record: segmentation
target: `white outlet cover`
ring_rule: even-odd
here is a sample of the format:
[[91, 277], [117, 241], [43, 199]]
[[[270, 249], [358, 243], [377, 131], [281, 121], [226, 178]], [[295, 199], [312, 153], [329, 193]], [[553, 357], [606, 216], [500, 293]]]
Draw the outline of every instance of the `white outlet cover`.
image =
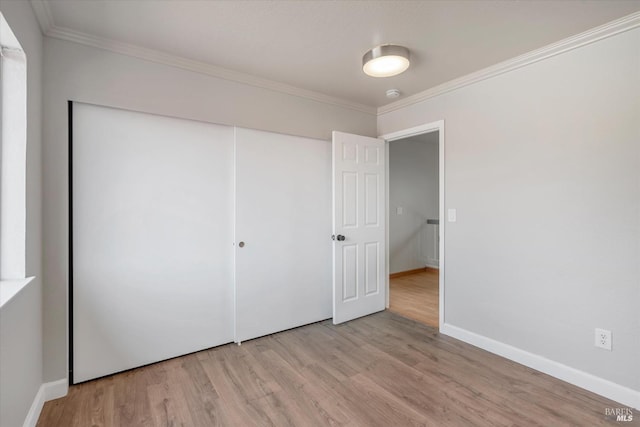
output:
[[594, 344], [596, 347], [611, 351], [612, 349], [612, 335], [611, 331], [599, 328], [595, 328], [595, 333], [594, 340], [595, 338]]

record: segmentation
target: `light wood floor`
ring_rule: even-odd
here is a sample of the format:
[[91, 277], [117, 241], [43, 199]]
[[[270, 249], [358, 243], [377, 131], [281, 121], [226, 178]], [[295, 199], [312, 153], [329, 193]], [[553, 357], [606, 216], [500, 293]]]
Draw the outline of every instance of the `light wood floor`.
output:
[[605, 408], [615, 408], [621, 405], [438, 333], [435, 329], [386, 311], [336, 326], [326, 321], [246, 342], [240, 346], [230, 344], [71, 387], [68, 396], [45, 404], [37, 426], [71, 427], [108, 426], [367, 426], [594, 426], [621, 425], [605, 418]]
[[390, 279], [389, 310], [401, 315], [433, 327], [438, 328], [439, 324], [439, 273], [437, 269], [427, 269], [424, 271]]

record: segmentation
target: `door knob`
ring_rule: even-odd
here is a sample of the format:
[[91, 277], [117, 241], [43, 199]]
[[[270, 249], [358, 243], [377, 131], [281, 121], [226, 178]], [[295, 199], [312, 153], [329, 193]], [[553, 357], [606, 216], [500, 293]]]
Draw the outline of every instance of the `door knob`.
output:
[[335, 236], [337, 235], [332, 235], [332, 240], [344, 241], [347, 238], [343, 235], [338, 234], [340, 235]]
[[242, 242], [239, 242], [238, 246], [241, 248], [245, 246], [245, 242], [241, 241]]

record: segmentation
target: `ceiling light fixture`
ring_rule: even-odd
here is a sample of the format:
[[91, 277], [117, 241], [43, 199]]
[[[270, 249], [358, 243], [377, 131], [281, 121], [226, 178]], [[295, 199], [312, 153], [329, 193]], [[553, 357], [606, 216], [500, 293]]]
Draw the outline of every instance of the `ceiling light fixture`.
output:
[[363, 57], [363, 71], [368, 75], [374, 77], [388, 77], [397, 75], [405, 71], [409, 67], [410, 63], [409, 59], [410, 57], [409, 50], [405, 47], [397, 45], [388, 44], [375, 47], [367, 52]]

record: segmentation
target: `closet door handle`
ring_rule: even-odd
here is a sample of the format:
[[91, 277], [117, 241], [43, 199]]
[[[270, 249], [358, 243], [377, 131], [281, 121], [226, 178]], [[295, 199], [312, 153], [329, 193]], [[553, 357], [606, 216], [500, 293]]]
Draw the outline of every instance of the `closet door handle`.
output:
[[242, 242], [239, 242], [238, 246], [241, 248], [243, 248], [245, 246], [245, 242], [244, 241], [240, 241]]

